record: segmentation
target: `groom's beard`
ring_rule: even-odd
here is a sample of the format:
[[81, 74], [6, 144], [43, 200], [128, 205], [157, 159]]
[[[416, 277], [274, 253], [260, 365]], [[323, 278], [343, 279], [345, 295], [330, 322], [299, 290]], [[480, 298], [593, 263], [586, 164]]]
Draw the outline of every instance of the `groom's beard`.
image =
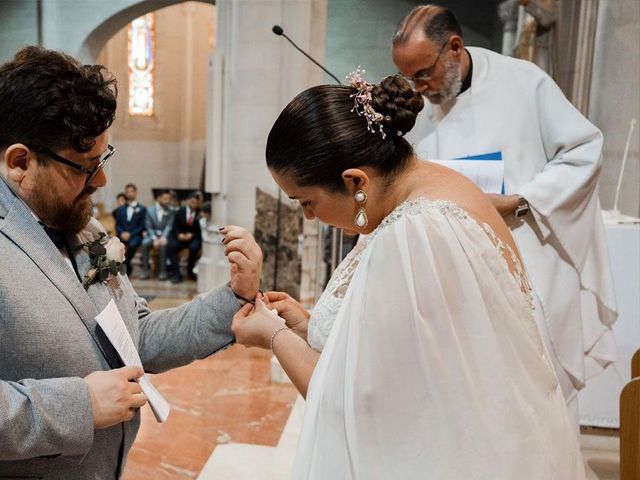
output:
[[43, 182], [37, 182], [33, 189], [30, 201], [31, 207], [37, 214], [42, 222], [49, 226], [69, 235], [74, 235], [80, 232], [87, 224], [91, 217], [93, 206], [91, 196], [97, 189], [91, 186], [87, 186], [76, 198], [71, 204], [65, 204], [61, 201], [50, 187]]

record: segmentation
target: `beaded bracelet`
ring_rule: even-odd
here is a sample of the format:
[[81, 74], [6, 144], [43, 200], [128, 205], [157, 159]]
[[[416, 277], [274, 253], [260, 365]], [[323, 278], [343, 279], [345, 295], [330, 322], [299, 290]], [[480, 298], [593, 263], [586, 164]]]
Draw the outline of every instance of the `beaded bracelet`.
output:
[[274, 331], [271, 337], [270, 344], [270, 349], [273, 354], [274, 339], [275, 340], [276, 335], [282, 331], [287, 330], [289, 330], [289, 326], [288, 328], [286, 325], [279, 328]]

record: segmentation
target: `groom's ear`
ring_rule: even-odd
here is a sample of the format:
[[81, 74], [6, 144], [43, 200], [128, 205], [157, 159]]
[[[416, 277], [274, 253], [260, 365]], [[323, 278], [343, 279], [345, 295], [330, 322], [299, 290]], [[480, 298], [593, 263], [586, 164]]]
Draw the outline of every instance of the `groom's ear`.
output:
[[25, 146], [21, 144], [13, 144], [6, 149], [3, 153], [6, 173], [9, 179], [18, 184], [20, 183], [27, 173], [30, 167], [35, 167], [35, 160], [31, 156], [30, 150]]
[[342, 177], [348, 194], [353, 195], [356, 191], [361, 190], [365, 190], [365, 191], [369, 188], [371, 180], [365, 171], [355, 168], [345, 170], [342, 174]]

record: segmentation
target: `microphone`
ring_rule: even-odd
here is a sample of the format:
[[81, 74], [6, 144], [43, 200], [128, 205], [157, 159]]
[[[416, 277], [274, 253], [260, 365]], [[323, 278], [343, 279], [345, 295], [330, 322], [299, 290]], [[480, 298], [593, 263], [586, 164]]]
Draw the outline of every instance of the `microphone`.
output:
[[633, 131], [636, 123], [636, 119], [631, 119], [630, 126], [627, 139], [623, 156], [622, 163], [618, 179], [615, 195], [614, 201], [613, 212], [619, 213], [618, 207], [618, 203], [622, 180], [625, 168], [629, 150], [631, 140]]
[[288, 40], [294, 47], [315, 64], [325, 72], [331, 77], [341, 86], [340, 80], [319, 63], [298, 46], [285, 34], [283, 29], [278, 25], [273, 25], [272, 30], [275, 35], [282, 36]]

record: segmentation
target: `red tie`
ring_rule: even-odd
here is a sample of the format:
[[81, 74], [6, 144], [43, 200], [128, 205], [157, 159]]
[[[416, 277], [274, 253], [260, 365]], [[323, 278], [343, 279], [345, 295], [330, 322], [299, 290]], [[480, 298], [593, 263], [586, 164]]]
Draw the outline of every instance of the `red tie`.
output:
[[192, 210], [189, 214], [187, 222], [187, 223], [190, 227], [193, 223], [194, 217], [194, 213]]

